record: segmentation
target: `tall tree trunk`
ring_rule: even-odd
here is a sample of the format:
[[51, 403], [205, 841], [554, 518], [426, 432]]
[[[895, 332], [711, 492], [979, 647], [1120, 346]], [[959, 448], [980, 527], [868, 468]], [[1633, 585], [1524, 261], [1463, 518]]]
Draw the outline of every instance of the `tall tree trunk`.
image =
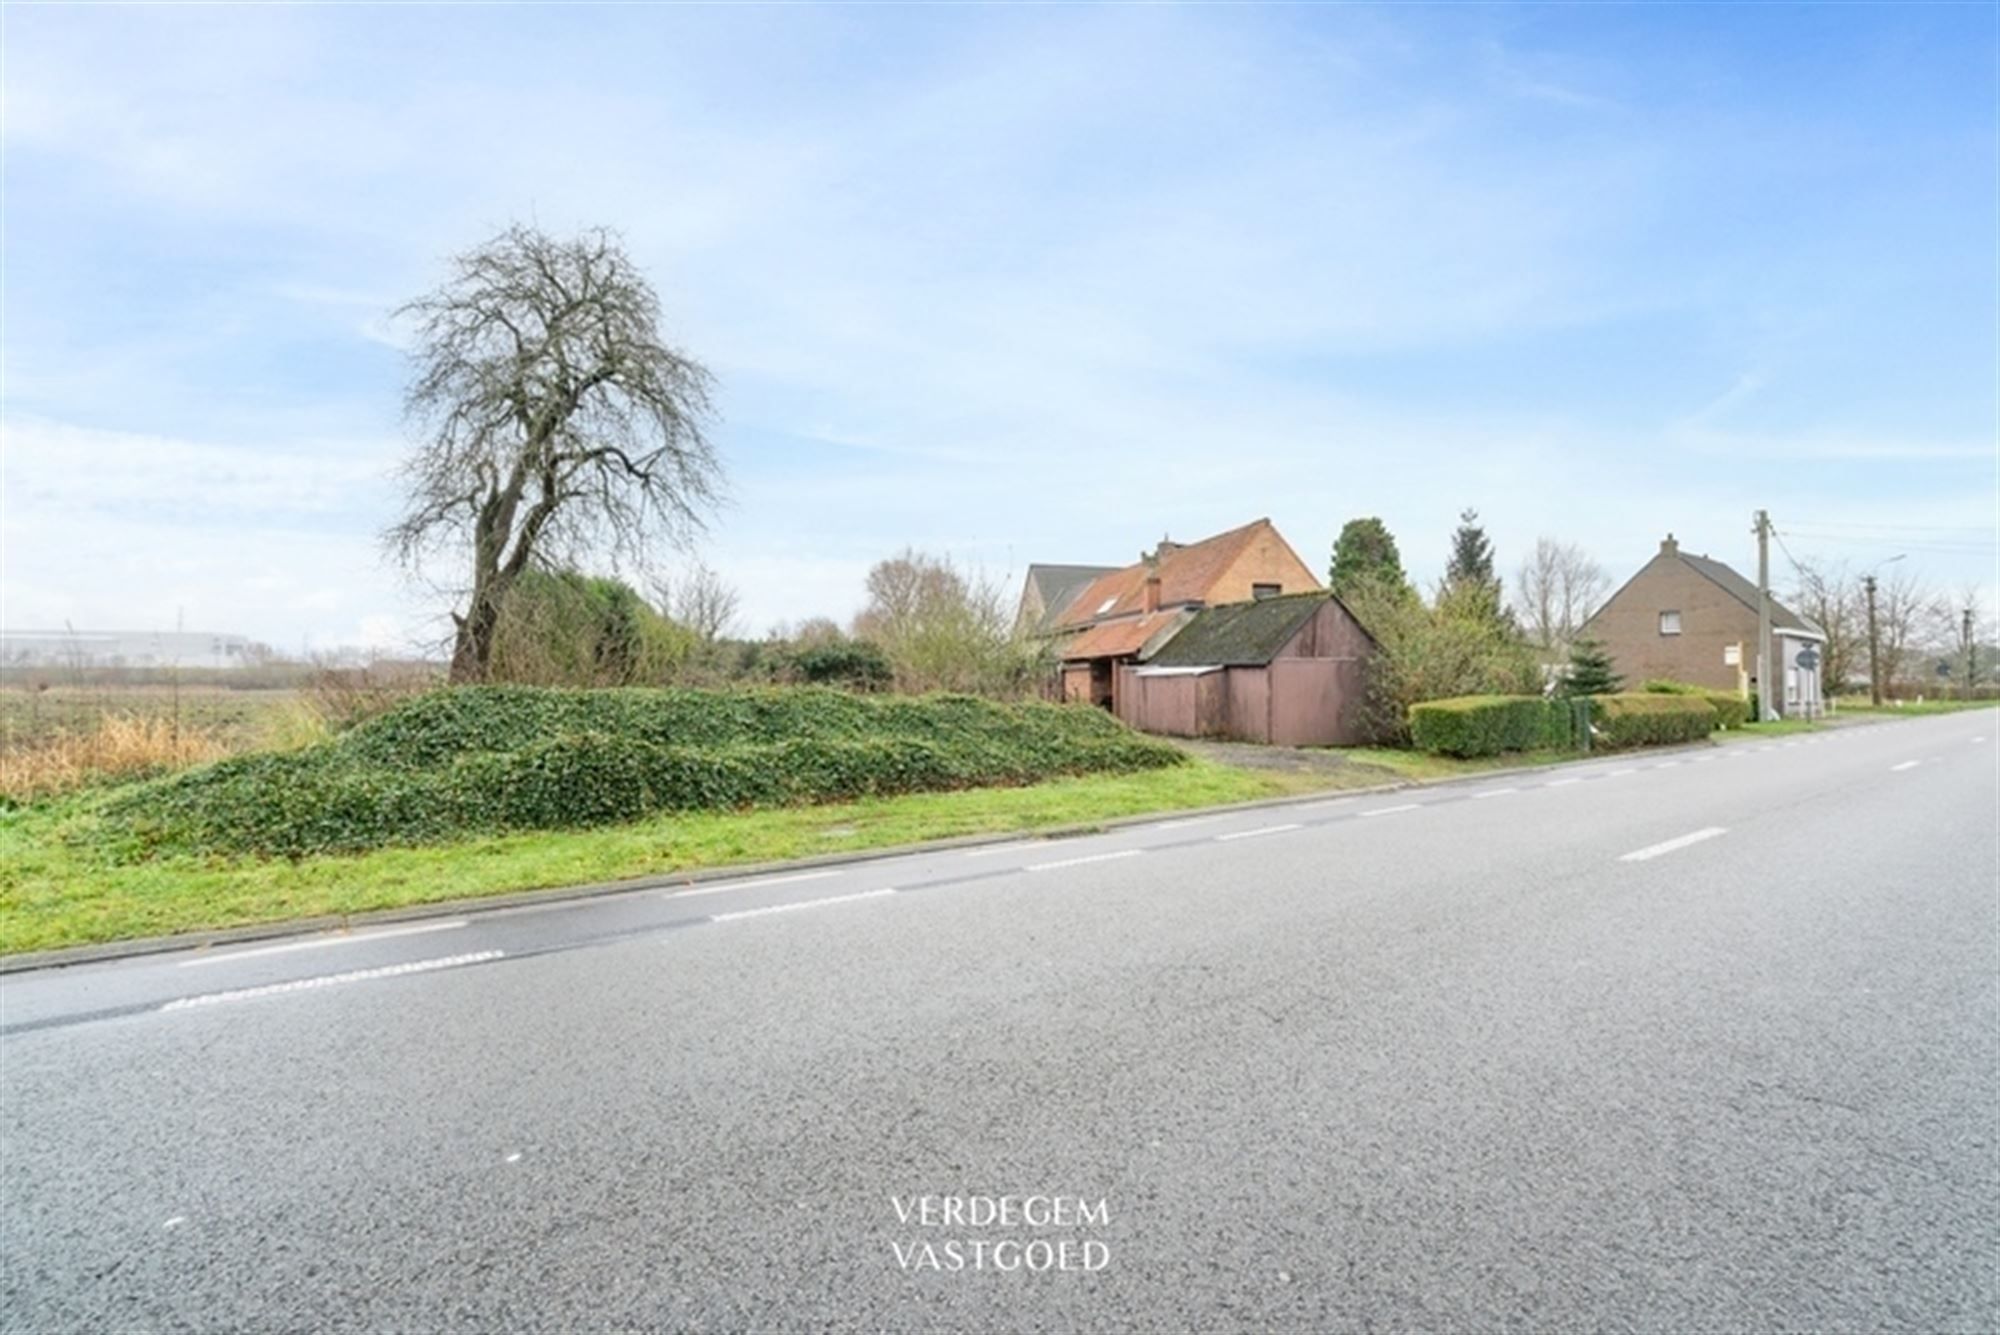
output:
[[489, 674], [493, 644], [499, 618], [500, 597], [484, 589], [475, 593], [466, 615], [456, 618], [457, 630], [449, 674], [450, 683], [456, 685], [484, 682]]

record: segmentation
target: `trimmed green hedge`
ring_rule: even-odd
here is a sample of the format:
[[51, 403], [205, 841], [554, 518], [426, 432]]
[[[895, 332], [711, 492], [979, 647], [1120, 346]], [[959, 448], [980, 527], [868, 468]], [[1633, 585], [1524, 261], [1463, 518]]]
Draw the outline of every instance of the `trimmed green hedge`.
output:
[[1689, 683], [1663, 679], [1654, 679], [1644, 682], [1642, 688], [1644, 693], [1695, 696], [1705, 699], [1717, 712], [1719, 727], [1726, 729], [1741, 727], [1753, 717], [1754, 696], [1748, 700], [1734, 693], [1719, 691]]
[[1613, 749], [1635, 746], [1681, 743], [1703, 740], [1718, 726], [1717, 709], [1704, 697], [1680, 694], [1641, 692], [1592, 697], [1592, 717], [1597, 745]]
[[[1649, 691], [1552, 700], [1534, 696], [1475, 696], [1419, 703], [1410, 708], [1411, 734], [1416, 747], [1427, 752], [1466, 758], [1489, 756], [1512, 751], [1578, 746], [1575, 709], [1588, 706], [1595, 745], [1611, 749], [1702, 740], [1718, 726], [1721, 712], [1709, 694]], [[1745, 702], [1726, 695], [1721, 698], [1747, 714]]]
[[873, 698], [827, 689], [714, 692], [687, 690], [568, 690], [497, 686], [446, 690], [418, 698], [330, 742], [295, 752], [240, 757], [137, 787], [107, 807], [108, 836], [129, 853], [171, 850], [296, 856], [430, 842], [507, 830], [577, 828], [629, 821], [662, 811], [732, 809], [1036, 781], [1061, 775], [1129, 771], [1183, 763], [1182, 750], [1135, 734], [1100, 709], [1039, 703], [1007, 704], [960, 696]]
[[1538, 696], [1472, 696], [1417, 703], [1409, 709], [1413, 745], [1427, 752], [1466, 758], [1488, 756], [1510, 751], [1576, 746], [1575, 705], [1570, 700], [1553, 700]]

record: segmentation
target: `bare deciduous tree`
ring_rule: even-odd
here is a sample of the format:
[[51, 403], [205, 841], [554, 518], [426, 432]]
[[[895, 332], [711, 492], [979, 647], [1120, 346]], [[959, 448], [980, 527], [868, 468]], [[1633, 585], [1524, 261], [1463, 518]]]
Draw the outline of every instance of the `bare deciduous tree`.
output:
[[704, 564], [697, 563], [679, 583], [672, 586], [669, 597], [663, 600], [663, 605], [672, 619], [693, 633], [702, 644], [711, 644], [730, 635], [736, 623], [740, 609], [740, 596], [735, 588]]
[[908, 549], [875, 565], [866, 577], [868, 604], [854, 620], [854, 635], [880, 644], [894, 669], [897, 685], [904, 690], [952, 690], [1001, 695], [1020, 694], [1032, 684], [1037, 652], [1033, 645], [1013, 633], [1013, 614], [1005, 589], [980, 573], [964, 574], [950, 559]]
[[1932, 685], [1920, 679], [1911, 681], [1923, 638], [1943, 617], [1948, 603], [1924, 585], [1916, 570], [1905, 567], [1891, 567], [1878, 580], [1876, 599], [1876, 640], [1880, 651], [1879, 679], [1885, 690], [1902, 681], [1922, 687]]
[[1557, 651], [1566, 649], [1611, 583], [1608, 574], [1580, 546], [1541, 537], [1516, 574], [1516, 585], [1519, 616], [1531, 639], [1544, 650]]
[[1866, 660], [1867, 646], [1865, 615], [1860, 584], [1844, 564], [1794, 560], [1795, 582], [1795, 610], [1820, 626], [1828, 637], [1822, 649], [1821, 677], [1829, 694], [1836, 694], [1855, 678]]
[[836, 622], [826, 616], [816, 616], [808, 618], [790, 631], [789, 638], [794, 645], [807, 648], [839, 643], [846, 638]]
[[712, 377], [700, 364], [662, 340], [658, 297], [610, 232], [597, 228], [565, 241], [519, 225], [454, 260], [446, 283], [398, 312], [416, 323], [415, 377], [407, 393], [406, 411], [425, 437], [405, 466], [409, 502], [385, 539], [411, 569], [438, 548], [469, 553], [471, 570], [465, 611], [454, 614], [453, 681], [480, 680], [490, 664], [494, 632], [507, 591], [530, 564], [577, 560], [599, 549], [644, 560], [654, 540], [682, 541], [701, 528], [704, 514], [718, 501], [723, 471], [703, 428], [712, 416]]

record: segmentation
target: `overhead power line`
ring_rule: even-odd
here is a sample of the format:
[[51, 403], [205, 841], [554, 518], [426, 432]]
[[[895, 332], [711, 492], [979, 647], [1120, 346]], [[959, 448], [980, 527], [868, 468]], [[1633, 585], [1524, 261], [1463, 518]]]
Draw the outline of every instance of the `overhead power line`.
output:
[[1827, 530], [1861, 530], [1899, 534], [1920, 534], [1924, 533], [1978, 535], [1989, 535], [2000, 531], [2000, 525], [1938, 525], [1916, 524], [1885, 524], [1805, 520], [1788, 522], [1787, 527], [1796, 530], [1804, 529]]
[[1888, 536], [1872, 537], [1826, 533], [1792, 524], [1786, 529], [1790, 534], [1814, 544], [1871, 548], [1891, 548], [1947, 554], [1985, 554], [2000, 549], [2000, 540], [1990, 541], [1917, 539]]

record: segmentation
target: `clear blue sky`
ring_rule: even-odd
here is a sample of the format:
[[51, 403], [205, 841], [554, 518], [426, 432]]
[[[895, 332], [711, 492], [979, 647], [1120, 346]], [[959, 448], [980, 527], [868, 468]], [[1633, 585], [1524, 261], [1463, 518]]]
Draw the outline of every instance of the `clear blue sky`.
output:
[[1381, 514], [1418, 575], [1436, 575], [1457, 510], [1477, 505], [1509, 570], [1539, 534], [1582, 542], [1621, 580], [1671, 528], [1686, 545], [1751, 569], [1750, 511], [1769, 507], [1793, 552], [1865, 563], [1902, 551], [1938, 586], [1993, 585], [2000, 419], [1995, 7], [1900, 4], [1503, 7], [9, 8], [5, 9], [5, 619], [10, 626], [189, 627], [246, 632], [291, 648], [435, 634], [439, 605], [379, 562], [373, 536], [393, 514], [403, 360], [388, 309], [436, 281], [441, 258], [516, 220], [618, 227], [663, 294], [671, 334], [718, 372], [733, 499], [701, 555], [743, 590], [747, 628], [856, 609], [866, 566], [908, 543], [1011, 577], [1029, 560], [1123, 563], [1164, 533], [1187, 539], [1269, 514], [1316, 567], [1345, 518]]

